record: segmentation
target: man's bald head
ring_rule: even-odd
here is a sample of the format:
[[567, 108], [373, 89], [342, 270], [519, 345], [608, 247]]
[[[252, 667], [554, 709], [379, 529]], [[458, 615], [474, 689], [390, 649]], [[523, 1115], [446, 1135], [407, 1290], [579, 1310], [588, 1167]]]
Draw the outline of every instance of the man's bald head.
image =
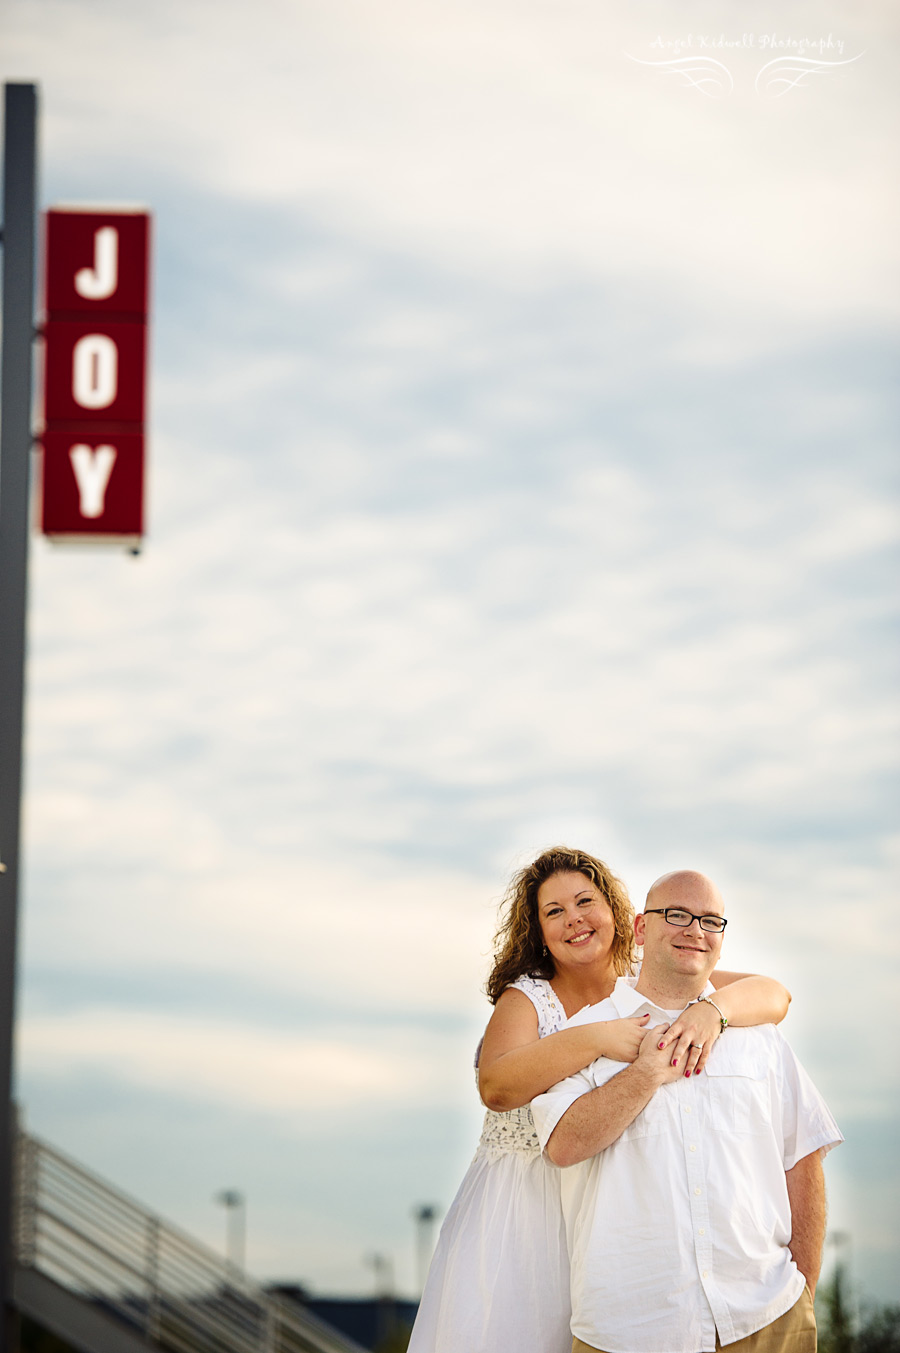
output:
[[683, 907], [688, 910], [694, 910], [690, 903], [703, 903], [706, 908], [710, 905], [720, 915], [724, 915], [724, 902], [718, 888], [708, 876], [694, 870], [676, 870], [663, 875], [652, 884], [648, 892], [646, 906], [651, 907]]

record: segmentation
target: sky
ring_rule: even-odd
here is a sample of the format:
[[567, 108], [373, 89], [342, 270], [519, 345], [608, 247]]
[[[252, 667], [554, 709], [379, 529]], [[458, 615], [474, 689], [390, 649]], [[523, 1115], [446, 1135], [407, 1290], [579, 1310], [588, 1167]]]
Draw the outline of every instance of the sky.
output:
[[373, 1254], [390, 1257], [398, 1291], [415, 1292], [414, 1205], [449, 1205], [480, 1132], [471, 1056], [490, 1011], [483, 994], [497, 907], [511, 873], [550, 843], [576, 844], [608, 860], [639, 902], [658, 873], [687, 866], [711, 873], [728, 899], [728, 966], [778, 976], [794, 993], [785, 1029], [848, 1138], [827, 1162], [831, 1219], [862, 1296], [900, 1301], [900, 1168], [895, 1147], [900, 1069], [891, 1036], [897, 953], [897, 506], [892, 385], [898, 330], [896, 12], [888, 3], [539, 0], [262, 0], [252, 8], [231, 0], [6, 0], [0, 18], [2, 78], [40, 84], [42, 203], [146, 203], [155, 217], [148, 532], [141, 556], [32, 543], [18, 1085], [28, 1127], [221, 1251], [223, 1187], [247, 1194], [249, 1271], [328, 1293], [373, 1291]]

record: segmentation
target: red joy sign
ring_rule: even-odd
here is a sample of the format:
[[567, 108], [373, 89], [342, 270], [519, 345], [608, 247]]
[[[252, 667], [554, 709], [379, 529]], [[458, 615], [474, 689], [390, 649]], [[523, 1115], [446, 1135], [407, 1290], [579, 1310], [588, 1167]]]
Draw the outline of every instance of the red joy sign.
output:
[[141, 212], [53, 210], [46, 215], [44, 423], [41, 526], [46, 535], [60, 537], [138, 537], [143, 531], [143, 444], [146, 374], [149, 215]]

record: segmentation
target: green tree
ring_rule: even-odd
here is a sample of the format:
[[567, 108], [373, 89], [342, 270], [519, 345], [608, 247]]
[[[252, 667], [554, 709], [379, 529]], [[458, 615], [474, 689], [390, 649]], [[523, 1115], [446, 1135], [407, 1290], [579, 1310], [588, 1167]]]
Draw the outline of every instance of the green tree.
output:
[[818, 1347], [821, 1353], [857, 1353], [849, 1300], [849, 1285], [844, 1264], [838, 1263], [829, 1282], [821, 1289], [820, 1310]]
[[884, 1306], [882, 1307], [867, 1307], [864, 1312], [856, 1342], [856, 1353], [900, 1353], [900, 1306]]
[[398, 1324], [391, 1333], [376, 1345], [375, 1353], [406, 1353], [411, 1332], [411, 1328], [403, 1324]]
[[818, 1343], [819, 1353], [900, 1353], [900, 1306], [892, 1305], [884, 1306], [867, 1303], [863, 1308], [860, 1318], [855, 1321], [852, 1310], [851, 1290], [845, 1267], [838, 1262], [830, 1280], [820, 1286], [817, 1302], [819, 1333]]

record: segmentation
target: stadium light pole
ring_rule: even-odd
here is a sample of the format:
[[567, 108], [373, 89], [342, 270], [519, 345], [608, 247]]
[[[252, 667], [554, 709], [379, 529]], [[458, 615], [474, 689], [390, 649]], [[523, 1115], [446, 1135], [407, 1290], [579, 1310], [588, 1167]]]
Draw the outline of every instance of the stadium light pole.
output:
[[417, 1288], [417, 1296], [420, 1300], [423, 1293], [431, 1258], [433, 1246], [433, 1231], [439, 1210], [436, 1204], [420, 1204], [413, 1207], [413, 1217], [416, 1224]]
[[29, 486], [32, 439], [31, 408], [35, 268], [37, 91], [35, 84], [10, 83], [5, 85], [3, 197], [2, 361], [0, 365], [0, 659], [0, 941], [0, 1255], [0, 1296], [3, 1302], [0, 1353], [13, 1353], [16, 1316], [11, 1302], [15, 1258], [13, 1244], [13, 1167], [14, 1133], [12, 1086], [18, 915], [25, 645], [29, 522]]
[[226, 1209], [226, 1258], [229, 1265], [238, 1272], [243, 1272], [245, 1265], [246, 1233], [246, 1200], [244, 1195], [236, 1189], [226, 1189], [216, 1194], [215, 1201]]

